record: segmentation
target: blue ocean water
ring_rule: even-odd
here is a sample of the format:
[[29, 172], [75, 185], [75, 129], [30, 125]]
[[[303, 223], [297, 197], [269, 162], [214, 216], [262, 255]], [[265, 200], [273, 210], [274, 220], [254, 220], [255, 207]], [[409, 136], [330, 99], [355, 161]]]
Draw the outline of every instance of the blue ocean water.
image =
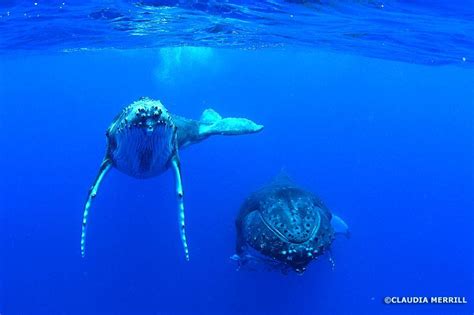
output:
[[[467, 1], [452, 2], [358, 1], [292, 1], [284, 2], [216, 1], [28, 2], [4, 1], [0, 6], [0, 135], [2, 175], [0, 185], [0, 314], [473, 314], [473, 281], [474, 139], [473, 4]], [[171, 112], [197, 120], [204, 109], [211, 107], [224, 116], [244, 116], [266, 126], [261, 133], [234, 137], [214, 137], [180, 152], [185, 193], [186, 217], [191, 259], [185, 262], [178, 232], [173, 172], [148, 180], [134, 179], [114, 170], [107, 176], [93, 205], [88, 230], [87, 256], [81, 259], [79, 243], [84, 202], [105, 151], [105, 130], [120, 109], [142, 96], [160, 99]], [[235, 253], [235, 218], [241, 203], [249, 194], [270, 181], [283, 168], [300, 185], [318, 194], [351, 227], [352, 238], [337, 238], [333, 245], [334, 271], [326, 255], [311, 264], [304, 275], [240, 271], [229, 257]], [[382, 302], [385, 296], [457, 296], [466, 298], [468, 304], [446, 305], [387, 305]]]

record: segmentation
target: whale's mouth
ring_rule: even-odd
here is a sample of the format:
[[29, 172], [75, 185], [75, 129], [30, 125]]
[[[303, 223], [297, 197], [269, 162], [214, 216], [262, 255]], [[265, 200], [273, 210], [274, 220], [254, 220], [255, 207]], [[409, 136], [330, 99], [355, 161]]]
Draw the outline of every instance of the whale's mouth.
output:
[[290, 188], [280, 188], [275, 191], [262, 206], [259, 211], [263, 224], [273, 233], [286, 243], [298, 244], [302, 244], [314, 238], [319, 229], [321, 222], [320, 208], [315, 204], [313, 199], [301, 193], [297, 190]]
[[[267, 220], [263, 214], [259, 212], [259, 216], [266, 227], [271, 231], [279, 238], [283, 241], [287, 243], [298, 244], [302, 244], [313, 238], [316, 234], [319, 228], [321, 222], [321, 218], [319, 213], [317, 210], [315, 213], [315, 220], [314, 224], [304, 223], [305, 227], [300, 227], [301, 224], [296, 223], [286, 224], [281, 222], [274, 225], [267, 221]], [[301, 219], [295, 216], [290, 220], [296, 222], [301, 221]]]
[[286, 243], [291, 243], [287, 236], [286, 236], [271, 224], [267, 221], [264, 215], [261, 214], [263, 213], [258, 212], [259, 215], [262, 221], [267, 228], [271, 231], [279, 238]]

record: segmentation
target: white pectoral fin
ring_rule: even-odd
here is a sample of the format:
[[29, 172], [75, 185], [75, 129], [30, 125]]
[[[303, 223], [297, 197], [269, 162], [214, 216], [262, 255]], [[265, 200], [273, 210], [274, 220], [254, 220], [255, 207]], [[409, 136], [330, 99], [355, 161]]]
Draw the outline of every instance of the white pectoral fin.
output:
[[189, 260], [189, 254], [186, 236], [185, 225], [185, 220], [184, 203], [183, 199], [184, 195], [182, 185], [181, 172], [180, 168], [180, 164], [178, 156], [175, 156], [172, 160], [172, 166], [174, 171], [176, 183], [176, 190], [178, 206], [178, 210], [179, 226], [181, 239], [185, 254], [186, 260]]
[[88, 197], [84, 208], [83, 219], [82, 223], [81, 244], [81, 254], [83, 258], [85, 255], [86, 234], [87, 226], [87, 221], [91, 204], [93, 200], [97, 194], [98, 189], [103, 179], [110, 169], [112, 165], [111, 161], [107, 158], [105, 158], [102, 163], [100, 167], [99, 171], [94, 182], [89, 191]]
[[200, 120], [199, 132], [202, 136], [219, 135], [239, 135], [260, 132], [264, 127], [248, 119], [244, 118], [222, 118], [218, 113], [211, 109], [206, 109], [203, 113]]
[[335, 234], [339, 234], [344, 235], [348, 238], [350, 237], [350, 233], [349, 228], [346, 222], [338, 216], [333, 214], [332, 215], [331, 224], [334, 230]]

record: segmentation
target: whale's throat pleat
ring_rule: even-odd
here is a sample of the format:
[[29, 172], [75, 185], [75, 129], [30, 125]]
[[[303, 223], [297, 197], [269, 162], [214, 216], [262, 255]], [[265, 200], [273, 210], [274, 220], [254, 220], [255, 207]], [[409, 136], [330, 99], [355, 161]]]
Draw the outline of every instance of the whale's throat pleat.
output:
[[173, 125], [161, 123], [156, 125], [152, 130], [145, 127], [133, 126], [120, 129], [113, 136], [115, 147], [110, 153], [113, 159], [115, 166], [121, 171], [131, 176], [139, 178], [145, 178], [155, 176], [165, 171], [169, 166], [170, 160], [176, 151], [175, 131]]
[[140, 163], [139, 167], [141, 172], [145, 173], [149, 171], [151, 169], [153, 157], [153, 153], [154, 153], [152, 148], [144, 148], [143, 152], [140, 153]]

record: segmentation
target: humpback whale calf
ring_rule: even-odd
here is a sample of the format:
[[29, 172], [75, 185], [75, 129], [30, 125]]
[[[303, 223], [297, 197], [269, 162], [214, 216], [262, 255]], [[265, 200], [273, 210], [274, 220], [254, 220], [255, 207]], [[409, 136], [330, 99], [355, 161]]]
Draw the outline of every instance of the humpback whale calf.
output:
[[263, 265], [271, 269], [276, 269], [285, 273], [290, 269], [302, 275], [309, 263], [329, 250], [336, 234], [343, 234], [349, 237], [349, 230], [347, 224], [340, 218], [332, 213], [320, 199], [310, 192], [298, 187], [288, 176], [282, 174], [274, 179], [270, 184], [251, 194], [242, 205], [235, 223], [237, 235], [236, 244], [236, 254], [230, 258], [239, 262], [239, 267], [247, 266], [251, 269], [257, 265]]
[[112, 122], [106, 132], [107, 144], [106, 153], [94, 182], [89, 191], [84, 209], [81, 238], [81, 255], [85, 257], [86, 234], [87, 222], [91, 204], [104, 177], [113, 167], [130, 176], [137, 178], [150, 178], [161, 174], [169, 168], [174, 170], [178, 208], [180, 233], [186, 260], [190, 260], [186, 239], [184, 213], [183, 193], [179, 154], [180, 149], [201, 141], [213, 135], [238, 135], [259, 132], [264, 127], [244, 118], [223, 118], [211, 108], [204, 111], [199, 121], [170, 114], [160, 101], [143, 97], [123, 109]]

